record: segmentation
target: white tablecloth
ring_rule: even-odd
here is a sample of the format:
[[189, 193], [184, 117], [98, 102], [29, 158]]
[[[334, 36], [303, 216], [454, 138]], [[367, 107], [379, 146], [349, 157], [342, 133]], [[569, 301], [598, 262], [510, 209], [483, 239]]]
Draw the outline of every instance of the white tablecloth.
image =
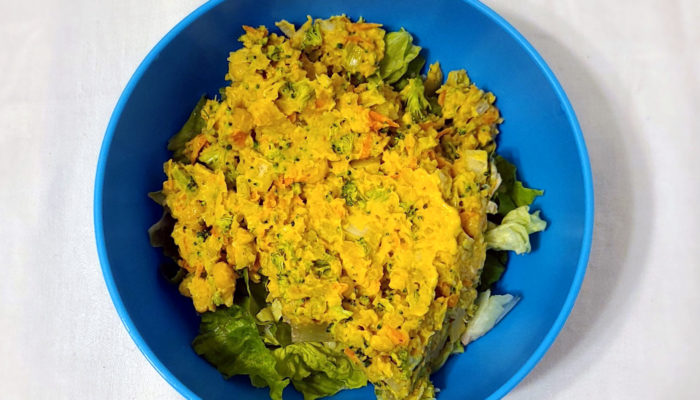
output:
[[[697, 239], [700, 165], [695, 154], [700, 150], [700, 3], [696, 0], [588, 0], [487, 0], [487, 4], [503, 15], [533, 43], [556, 73], [574, 105], [586, 137], [595, 179], [596, 205], [595, 237], [588, 272], [575, 308], [556, 343], [530, 375], [507, 398], [514, 399], [700, 399], [700, 253]], [[1, 1], [0, 6], [0, 184], [0, 252], [5, 258], [0, 268], [0, 397], [12, 399], [160, 399], [180, 397], [142, 357], [118, 319], [101, 276], [94, 241], [92, 219], [92, 188], [98, 152], [109, 116], [127, 80], [148, 51], [176, 23], [204, 1], [200, 0], [77, 0], [66, 2], [47, 0]]]

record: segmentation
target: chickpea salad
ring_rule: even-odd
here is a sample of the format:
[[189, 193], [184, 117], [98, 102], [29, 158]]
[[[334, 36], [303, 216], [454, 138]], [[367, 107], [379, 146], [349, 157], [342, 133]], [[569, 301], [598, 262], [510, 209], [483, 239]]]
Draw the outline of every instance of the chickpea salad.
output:
[[498, 127], [502, 120], [494, 94], [479, 89], [462, 69], [444, 74], [439, 63], [427, 65], [411, 34], [403, 29], [387, 33], [381, 24], [335, 16], [327, 19], [311, 19], [298, 26], [283, 20], [276, 24], [278, 30], [244, 25], [240, 49], [229, 53], [227, 84], [215, 98], [201, 98], [183, 127], [167, 144], [173, 155], [164, 165], [165, 179], [160, 190], [149, 195], [164, 208], [164, 217], [150, 229], [151, 243], [173, 260], [168, 276], [201, 316], [200, 334], [193, 340], [193, 349], [226, 376], [248, 375], [253, 386], [269, 388], [270, 399], [282, 400], [284, 387], [292, 386], [310, 400], [373, 383], [377, 399], [433, 399], [438, 393], [429, 377], [452, 355], [491, 329], [518, 301], [510, 294], [490, 294], [505, 270], [509, 251], [528, 253], [531, 234], [545, 229], [546, 223], [529, 206], [542, 191], [527, 188], [517, 179], [515, 166], [496, 154]]

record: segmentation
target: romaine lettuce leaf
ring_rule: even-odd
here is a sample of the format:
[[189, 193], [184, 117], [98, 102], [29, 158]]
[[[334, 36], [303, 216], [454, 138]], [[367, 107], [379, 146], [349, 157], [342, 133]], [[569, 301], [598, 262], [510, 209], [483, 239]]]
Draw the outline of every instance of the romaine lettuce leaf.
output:
[[227, 378], [236, 375], [249, 375], [252, 384], [257, 387], [270, 387], [270, 397], [274, 400], [281, 400], [283, 390], [291, 380], [297, 390], [301, 392], [306, 400], [311, 400], [331, 395], [343, 389], [356, 388], [366, 385], [367, 379], [362, 370], [347, 357], [336, 344], [313, 342], [291, 343], [289, 336], [289, 325], [281, 321], [261, 323], [249, 311], [256, 308], [251, 305], [251, 297], [247, 296], [237, 305], [202, 314], [200, 333], [193, 342], [194, 351], [212, 364]]
[[269, 386], [271, 400], [282, 400], [282, 390], [288, 385], [289, 381], [276, 370], [277, 359], [265, 345], [260, 335], [254, 318], [248, 311], [244, 304], [240, 305], [235, 304], [230, 307], [202, 314], [200, 333], [194, 340], [192, 345], [196, 353], [204, 358], [213, 365], [227, 378], [236, 375], [249, 375], [252, 384], [257, 387]]
[[485, 238], [488, 248], [499, 250], [511, 250], [516, 252], [516, 254], [528, 253], [531, 249], [529, 234], [546, 229], [546, 222], [539, 217], [539, 211], [529, 214], [529, 206], [521, 206], [509, 212], [503, 219], [500, 225], [494, 226], [487, 230], [485, 234]]
[[[157, 248], [162, 248], [164, 255], [172, 260], [177, 262], [180, 257], [177, 246], [172, 237], [172, 233], [176, 222], [167, 206], [164, 206], [162, 217], [148, 229], [148, 233], [151, 246]], [[150, 197], [157, 201], [156, 198], [149, 193]], [[153, 192], [156, 193], [163, 193], [161, 192]]]
[[495, 164], [498, 172], [501, 176], [502, 182], [495, 194], [499, 207], [499, 214], [505, 215], [512, 210], [519, 207], [532, 204], [535, 198], [544, 194], [543, 190], [532, 189], [524, 187], [521, 181], [517, 180], [516, 173], [516, 167], [501, 156], [495, 156]]
[[265, 278], [257, 283], [250, 280], [248, 270], [244, 269], [242, 275], [248, 296], [244, 298], [241, 304], [246, 307], [246, 311], [252, 316], [257, 326], [258, 331], [263, 341], [266, 345], [277, 346], [283, 346], [291, 343], [291, 328], [289, 324], [276, 318], [262, 319], [258, 317], [259, 313], [268, 308], [266, 304], [267, 291]]
[[249, 272], [247, 268], [242, 270], [242, 278], [245, 285], [247, 295], [248, 293], [247, 305], [249, 314], [255, 316], [260, 310], [266, 306], [267, 289], [263, 280], [257, 283], [251, 281], [249, 277]]
[[508, 259], [508, 253], [505, 251], [499, 251], [492, 250], [487, 251], [483, 269], [481, 274], [479, 290], [482, 291], [489, 289], [499, 280], [505, 271]]
[[490, 289], [480, 293], [476, 301], [478, 308], [475, 315], [469, 322], [465, 333], [462, 338], [462, 344], [466, 345], [484, 335], [496, 325], [518, 302], [520, 299], [509, 294], [501, 295], [491, 295]]
[[200, 133], [204, 126], [204, 121], [201, 116], [201, 111], [206, 101], [206, 97], [202, 96], [187, 120], [179, 132], [174, 135], [168, 142], [168, 150], [173, 151], [173, 159], [176, 161], [187, 161], [187, 158], [184, 153], [186, 143]]
[[366, 385], [367, 378], [360, 368], [355, 364], [338, 348], [333, 348], [331, 344], [306, 342], [302, 343], [296, 343], [273, 350], [274, 356], [277, 360], [277, 370], [284, 376], [290, 378], [295, 388], [303, 394], [305, 400], [313, 400], [321, 397], [330, 396], [343, 389], [359, 388]]
[[391, 84], [398, 81], [407, 71], [411, 62], [418, 57], [421, 47], [413, 45], [413, 37], [403, 27], [400, 31], [387, 33], [384, 38], [385, 44], [385, 54], [379, 66], [379, 75], [386, 83]]
[[409, 63], [405, 73], [402, 76], [394, 85], [395, 88], [400, 91], [408, 84], [410, 79], [419, 77], [422, 69], [426, 62], [425, 58], [419, 55]]

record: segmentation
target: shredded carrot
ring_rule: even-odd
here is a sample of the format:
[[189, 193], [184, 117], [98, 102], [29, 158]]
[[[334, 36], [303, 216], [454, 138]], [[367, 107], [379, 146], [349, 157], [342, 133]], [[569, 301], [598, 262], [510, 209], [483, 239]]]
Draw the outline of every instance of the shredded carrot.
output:
[[370, 125], [371, 129], [375, 130], [379, 130], [385, 126], [394, 127], [400, 127], [397, 123], [389, 118], [375, 111], [371, 110], [369, 111]]
[[187, 145], [187, 149], [189, 154], [189, 159], [191, 164], [195, 163], [201, 151], [208, 143], [205, 134], [199, 134], [193, 138]]
[[388, 334], [387, 334], [394, 344], [398, 344], [399, 345], [405, 344], [408, 340], [408, 336], [403, 332], [399, 330], [392, 328], [384, 328], [387, 330]]
[[437, 136], [435, 137], [439, 139], [441, 137], [449, 133], [452, 133], [453, 131], [454, 130], [450, 127], [446, 128], [445, 128], [438, 132]]
[[347, 44], [349, 42], [356, 43], [360, 43], [364, 41], [364, 39], [360, 36], [353, 35], [351, 36], [347, 36], [345, 40]]
[[267, 29], [263, 26], [261, 31], [253, 27], [245, 25], [241, 26], [246, 32], [248, 34], [255, 36], [263, 37], [267, 35]]
[[344, 352], [348, 357], [349, 358], [354, 361], [357, 362], [359, 361], [355, 353], [350, 348], [346, 348], [345, 347]]
[[248, 135], [244, 132], [240, 131], [236, 131], [233, 135], [232, 137], [233, 141], [237, 146], [241, 146], [241, 147], [245, 145], [245, 140], [247, 139]]
[[274, 191], [269, 191], [265, 196], [265, 203], [264, 201], [265, 206], [270, 207], [268, 208], [273, 208], [277, 206], [277, 196]]
[[275, 185], [279, 188], [284, 188], [288, 186], [294, 182], [294, 181], [295, 180], [290, 177], [281, 176], [274, 181]]
[[427, 130], [434, 126], [434, 123], [430, 121], [422, 123], [419, 123], [419, 125], [423, 130]]
[[443, 91], [438, 95], [438, 104], [441, 106], [445, 105], [444, 104], [446, 93], [447, 92]]
[[362, 144], [362, 150], [360, 156], [361, 160], [362, 159], [369, 157], [371, 153], [371, 146], [373, 139], [373, 135], [371, 134], [366, 134], [364, 140]]

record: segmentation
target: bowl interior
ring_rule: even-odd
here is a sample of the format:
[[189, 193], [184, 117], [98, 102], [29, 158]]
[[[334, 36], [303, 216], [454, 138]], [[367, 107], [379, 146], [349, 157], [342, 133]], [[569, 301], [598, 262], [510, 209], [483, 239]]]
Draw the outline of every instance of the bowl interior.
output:
[[[272, 30], [274, 22], [283, 18], [296, 23], [304, 21], [307, 14], [320, 18], [343, 13], [353, 18], [361, 17], [384, 24], [389, 31], [405, 27], [424, 48], [429, 63], [439, 59], [445, 71], [464, 67], [479, 86], [495, 93], [503, 118], [498, 152], [516, 163], [525, 182], [546, 192], [534, 205], [549, 223], [547, 230], [534, 238], [534, 251], [526, 256], [513, 256], [498, 290], [522, 296], [522, 301], [493, 331], [468, 347], [465, 353], [454, 357], [433, 377], [442, 399], [501, 397], [521, 379], [548, 348], [569, 312], [583, 276], [590, 243], [592, 216], [592, 190], [585, 148], [570, 106], [550, 72], [526, 43], [486, 7], [476, 2], [406, 0], [400, 3], [387, 0], [323, 1], [281, 0], [273, 1], [210, 1], [170, 32], [140, 66], [116, 107], [100, 156], [95, 195], [95, 216], [98, 248], [107, 283], [122, 320], [141, 349], [164, 377], [184, 395], [211, 399], [226, 398], [251, 399], [266, 396], [266, 389], [254, 389], [244, 376], [227, 381], [189, 348], [198, 328], [198, 318], [190, 302], [160, 276], [158, 266], [163, 260], [159, 250], [150, 247], [146, 229], [160, 217], [161, 210], [145, 193], [159, 189], [164, 178], [161, 164], [169, 158], [166, 140], [179, 129], [202, 93], [213, 97], [224, 84], [228, 53], [240, 46], [236, 39], [242, 33], [241, 25], [265, 25]], [[341, 392], [337, 399], [371, 399], [372, 388]], [[285, 399], [302, 398], [290, 388], [285, 393]]]

